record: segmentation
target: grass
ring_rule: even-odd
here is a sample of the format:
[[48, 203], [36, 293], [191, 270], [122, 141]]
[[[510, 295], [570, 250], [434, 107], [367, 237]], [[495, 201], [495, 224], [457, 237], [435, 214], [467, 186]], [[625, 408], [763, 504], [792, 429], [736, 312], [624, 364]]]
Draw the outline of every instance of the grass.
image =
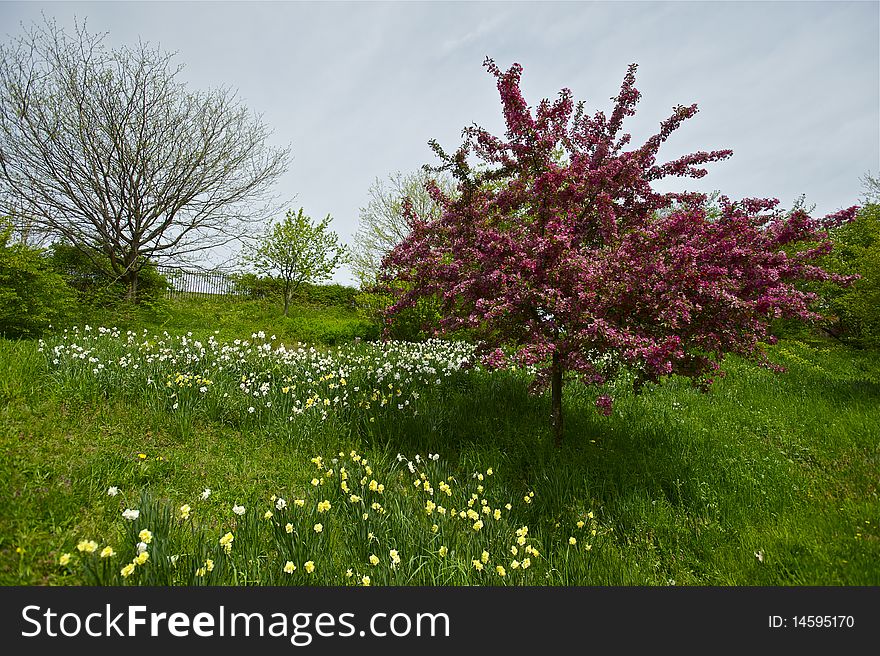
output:
[[[547, 419], [549, 399], [529, 395], [524, 374], [455, 370], [438, 385], [411, 384], [420, 394], [405, 411], [333, 405], [324, 420], [309, 412], [292, 421], [275, 409], [250, 417], [232, 402], [194, 404], [182, 424], [161, 387], [149, 388], [135, 376], [101, 387], [84, 373], [60, 373], [32, 342], [0, 341], [1, 495], [7, 501], [0, 522], [0, 583], [7, 585], [111, 583], [344, 584], [370, 576], [373, 584], [722, 585], [880, 585], [880, 361], [876, 353], [823, 343], [784, 340], [770, 350], [772, 360], [788, 368], [778, 375], [731, 356], [726, 363], [728, 374], [704, 394], [675, 377], [636, 396], [619, 388], [612, 417], [602, 417], [593, 410], [594, 392], [572, 383], [565, 388], [566, 435], [563, 449], [553, 448]], [[224, 339], [245, 338], [261, 327], [282, 340], [284, 323], [261, 325], [243, 309], [195, 304], [150, 327], [207, 338], [213, 327]], [[150, 561], [130, 577], [120, 578], [119, 566], [75, 550], [82, 539], [114, 546], [121, 565], [132, 559], [136, 529], [149, 527], [155, 534]], [[453, 477], [447, 508], [463, 509], [473, 493], [502, 516], [475, 532], [471, 520], [427, 515], [424, 503], [447, 500], [438, 485]], [[381, 497], [370, 491], [352, 451], [368, 461], [372, 477], [389, 487]], [[363, 501], [351, 505], [339, 486], [343, 464]], [[523, 562], [525, 544], [538, 550], [529, 572], [511, 570], [511, 561]], [[121, 509], [138, 507], [143, 514], [136, 523], [121, 519]], [[193, 574], [209, 558], [216, 564], [211, 578]], [[412, 474], [396, 454], [422, 458]], [[218, 542], [227, 531], [236, 537], [229, 555]], [[509, 553], [523, 525], [529, 530], [516, 555]], [[435, 495], [414, 487], [423, 472]], [[333, 509], [318, 516], [315, 504], [327, 497]], [[285, 373], [266, 365], [259, 373], [270, 378]], [[272, 495], [286, 499], [289, 507], [275, 510]], [[181, 520], [179, 506], [190, 504], [193, 516]], [[391, 567], [390, 549], [398, 550], [403, 562]], [[366, 503], [379, 499], [385, 513], [374, 512]], [[248, 508], [241, 518], [230, 512], [235, 503]], [[63, 553], [74, 554], [70, 566], [57, 564]], [[237, 385], [218, 374], [213, 385]], [[289, 560], [298, 568], [289, 575], [281, 567]], [[168, 567], [168, 555], [176, 555], [180, 567]], [[116, 498], [106, 495], [111, 484], [121, 490]], [[318, 566], [311, 575], [304, 571], [309, 559]], [[198, 496], [206, 486], [213, 491], [206, 501]], [[439, 453], [440, 461], [425, 461], [427, 453]], [[364, 523], [355, 507], [371, 515]], [[322, 454], [322, 469], [310, 460]], [[310, 485], [318, 475], [327, 486]]]

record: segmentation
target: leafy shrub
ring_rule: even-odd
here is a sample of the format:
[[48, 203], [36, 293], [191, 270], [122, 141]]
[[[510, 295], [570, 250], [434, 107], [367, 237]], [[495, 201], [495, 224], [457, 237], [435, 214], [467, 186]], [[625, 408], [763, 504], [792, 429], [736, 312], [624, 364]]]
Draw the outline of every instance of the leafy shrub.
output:
[[64, 321], [70, 314], [74, 305], [74, 294], [63, 278], [53, 270], [51, 264], [42, 250], [21, 244], [11, 244], [11, 228], [0, 225], [0, 333], [8, 337], [32, 337], [39, 336], [52, 325]]
[[[356, 288], [338, 284], [321, 285], [308, 283], [302, 283], [299, 289], [294, 293], [292, 300], [295, 304], [331, 307], [353, 308], [359, 292]], [[241, 294], [252, 299], [279, 298], [283, 295], [284, 279], [268, 276], [261, 276], [251, 273], [233, 275], [236, 290]]]
[[[127, 293], [126, 285], [121, 281], [108, 277], [106, 271], [110, 270], [109, 260], [103, 254], [91, 253], [91, 258], [80, 249], [68, 243], [59, 242], [50, 246], [52, 267], [61, 274], [76, 292], [79, 303], [95, 308], [114, 308], [126, 301]], [[140, 271], [138, 278], [138, 302], [142, 304], [154, 304], [160, 301], [170, 286], [168, 280], [159, 273], [155, 264], [147, 263]]]
[[842, 338], [865, 346], [880, 347], [880, 203], [867, 203], [861, 210], [855, 220], [836, 229], [833, 235], [835, 249], [827, 258], [823, 266], [830, 271], [848, 275], [857, 274], [861, 277], [851, 287], [842, 289], [829, 285], [822, 289], [822, 295], [829, 311], [836, 319], [836, 328]]
[[366, 290], [359, 293], [355, 300], [358, 313], [363, 319], [372, 323], [378, 331], [382, 332], [390, 339], [405, 341], [422, 341], [433, 336], [433, 328], [439, 326], [440, 316], [437, 305], [432, 299], [426, 298], [419, 299], [415, 306], [402, 311], [397, 314], [392, 322], [388, 322], [385, 317], [385, 312], [393, 301], [391, 295], [379, 290]]

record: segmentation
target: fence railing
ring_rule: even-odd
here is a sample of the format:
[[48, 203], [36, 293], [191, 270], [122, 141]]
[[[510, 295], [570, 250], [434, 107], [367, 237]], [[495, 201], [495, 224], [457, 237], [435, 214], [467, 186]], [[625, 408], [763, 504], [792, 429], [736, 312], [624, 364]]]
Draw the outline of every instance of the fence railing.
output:
[[233, 277], [228, 273], [220, 271], [196, 271], [167, 266], [157, 266], [158, 272], [168, 280], [170, 287], [166, 293], [166, 297], [193, 297], [211, 295], [233, 296], [240, 293], [236, 287]]

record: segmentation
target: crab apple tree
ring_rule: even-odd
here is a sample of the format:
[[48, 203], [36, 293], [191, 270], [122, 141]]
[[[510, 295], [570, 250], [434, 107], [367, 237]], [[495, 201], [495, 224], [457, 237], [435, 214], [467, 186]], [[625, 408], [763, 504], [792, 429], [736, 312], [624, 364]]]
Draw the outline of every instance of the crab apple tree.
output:
[[554, 101], [543, 99], [535, 109], [528, 106], [520, 91], [521, 66], [514, 64], [504, 72], [489, 58], [484, 65], [496, 79], [506, 127], [503, 138], [477, 126], [465, 127], [463, 145], [450, 155], [435, 141], [429, 143], [441, 162], [434, 170], [452, 173], [458, 185], [454, 197], [431, 185], [429, 190], [442, 209], [437, 217], [418, 217], [405, 202], [413, 230], [383, 261], [383, 279], [394, 282], [395, 302], [388, 309], [389, 321], [424, 297], [434, 297], [441, 307], [441, 331], [467, 330], [480, 340], [483, 363], [490, 367], [536, 366], [535, 392], [551, 387], [551, 426], [557, 446], [563, 435], [562, 386], [567, 372], [597, 389], [596, 408], [610, 415], [613, 401], [600, 387], [623, 367], [634, 373], [635, 387], [677, 373], [706, 388], [720, 372], [719, 365], [726, 353], [735, 353], [770, 366], [761, 344], [774, 341], [768, 329], [772, 318], [818, 319], [811, 306], [815, 296], [803, 290], [802, 281], [819, 280], [848, 284], [850, 278], [830, 274], [811, 262], [831, 250], [827, 230], [853, 218], [856, 206], [819, 220], [802, 211], [782, 212], [776, 199], [731, 200], [722, 195], [713, 205], [700, 193], [660, 193], [651, 185], [667, 177], [701, 178], [708, 172], [703, 165], [731, 157], [731, 150], [699, 151], [658, 164], [658, 149], [683, 122], [697, 114], [697, 105], [678, 106], [642, 146], [630, 147], [631, 135], [622, 132], [623, 119], [634, 114], [640, 95], [635, 86], [636, 64], [629, 67], [609, 116], [600, 111], [590, 116], [565, 88]]

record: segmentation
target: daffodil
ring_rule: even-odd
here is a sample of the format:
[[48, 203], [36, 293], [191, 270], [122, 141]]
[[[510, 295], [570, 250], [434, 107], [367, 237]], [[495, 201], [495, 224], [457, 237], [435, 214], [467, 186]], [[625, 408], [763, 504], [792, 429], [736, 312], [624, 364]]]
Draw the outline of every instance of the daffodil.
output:
[[323, 525], [320, 523], [316, 523], [313, 528], [314, 532], [317, 533], [321, 533], [323, 530]]
[[296, 565], [291, 561], [287, 561], [283, 569], [284, 573], [288, 574], [292, 574], [296, 569]]
[[71, 559], [71, 554], [69, 553], [65, 553], [60, 556], [59, 561], [59, 565], [64, 566], [68, 565]]
[[101, 551], [100, 556], [102, 558], [107, 558], [112, 556], [115, 555], [115, 551], [112, 548], [112, 547], [108, 545]]
[[129, 563], [121, 569], [120, 574], [125, 578], [129, 577], [135, 570], [135, 566], [133, 563]]
[[312, 574], [315, 570], [315, 566], [314, 562], [310, 560], [305, 563], [304, 566], [305, 571], [309, 574]]
[[150, 544], [152, 540], [153, 536], [152, 532], [147, 529], [143, 529], [139, 532], [138, 536], [141, 542], [143, 542], [146, 544]]
[[444, 545], [439, 548], [438, 553], [441, 558], [445, 558], [448, 553], [448, 548]]
[[371, 565], [376, 566], [379, 564], [380, 560], [375, 554], [371, 554], [368, 559]]

